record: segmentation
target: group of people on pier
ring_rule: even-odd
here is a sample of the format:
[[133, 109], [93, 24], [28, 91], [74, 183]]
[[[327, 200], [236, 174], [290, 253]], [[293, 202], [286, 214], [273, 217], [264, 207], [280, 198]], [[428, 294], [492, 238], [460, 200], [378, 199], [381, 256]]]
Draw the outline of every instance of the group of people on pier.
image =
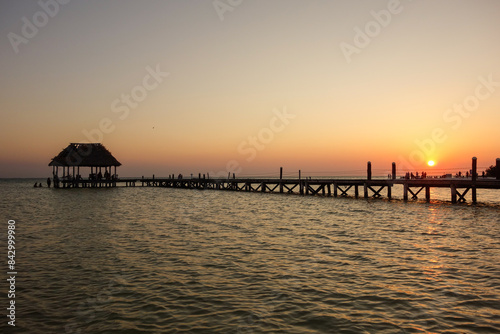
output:
[[111, 173], [107, 171], [105, 171], [104, 175], [99, 171], [100, 172], [96, 174], [94, 173], [89, 174], [89, 180], [97, 180], [99, 181], [104, 179], [105, 180], [117, 180], [117, 175], [115, 174], [111, 175]]
[[[103, 176], [101, 172], [97, 174], [89, 174], [89, 180], [92, 181], [110, 180], [113, 181], [118, 180], [116, 173], [112, 175], [107, 170]], [[48, 187], [50, 188], [53, 182], [54, 188], [59, 188], [60, 184], [59, 178], [57, 174], [53, 174], [52, 180], [49, 176], [46, 181]], [[77, 183], [83, 180], [82, 176], [79, 174], [75, 176], [66, 175], [63, 179]], [[34, 187], [43, 187], [42, 183], [35, 182]]]
[[[472, 171], [468, 171], [464, 174], [460, 171], [454, 175], [456, 176], [454, 177], [459, 178], [465, 177], [467, 178], [472, 177]], [[485, 171], [482, 171], [482, 177], [485, 178], [486, 176]], [[478, 176], [477, 174], [476, 172], [476, 176]]]
[[419, 174], [417, 171], [415, 175], [413, 172], [407, 172], [405, 175], [405, 179], [425, 179], [427, 177], [427, 173], [424, 171], [419, 175]]

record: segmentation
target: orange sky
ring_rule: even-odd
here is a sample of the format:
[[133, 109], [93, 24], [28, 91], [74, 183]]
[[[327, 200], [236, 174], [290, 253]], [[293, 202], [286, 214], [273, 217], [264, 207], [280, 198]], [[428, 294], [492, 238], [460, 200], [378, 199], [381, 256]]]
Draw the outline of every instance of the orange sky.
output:
[[49, 160], [71, 142], [102, 142], [123, 165], [118, 172], [123, 176], [186, 174], [204, 172], [227, 174], [228, 170], [237, 170], [240, 175], [278, 174], [280, 165], [291, 175], [300, 169], [307, 175], [355, 175], [364, 172], [368, 160], [372, 161], [375, 173], [386, 175], [394, 160], [401, 169], [422, 170], [430, 158], [436, 161], [435, 172], [456, 168], [469, 168], [472, 156], [477, 156], [480, 168], [491, 165], [500, 154], [496, 144], [500, 138], [497, 127], [500, 122], [500, 42], [500, 4], [496, 1], [369, 1], [336, 2], [319, 1], [247, 1], [224, 12], [209, 2], [140, 2], [128, 1], [72, 2], [51, 7], [50, 13], [36, 2], [2, 4], [0, 26], [3, 35], [0, 59], [2, 74], [0, 81], [0, 177], [45, 177], [50, 175]]

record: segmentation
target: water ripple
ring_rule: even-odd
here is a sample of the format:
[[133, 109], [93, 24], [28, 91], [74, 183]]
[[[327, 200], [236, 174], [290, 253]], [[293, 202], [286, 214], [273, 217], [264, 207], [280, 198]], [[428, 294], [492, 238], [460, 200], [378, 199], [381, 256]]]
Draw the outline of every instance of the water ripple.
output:
[[47, 189], [32, 190], [30, 181], [23, 193], [7, 184], [2, 190], [6, 196], [20, 196], [19, 200], [32, 206], [2, 203], [2, 208], [22, 223], [19, 259], [23, 273], [18, 282], [19, 333], [391, 333], [500, 333], [500, 208], [487, 206], [469, 207], [448, 205], [443, 203], [420, 204], [378, 201], [169, 189], [120, 188], [103, 191], [88, 189], [70, 191]]

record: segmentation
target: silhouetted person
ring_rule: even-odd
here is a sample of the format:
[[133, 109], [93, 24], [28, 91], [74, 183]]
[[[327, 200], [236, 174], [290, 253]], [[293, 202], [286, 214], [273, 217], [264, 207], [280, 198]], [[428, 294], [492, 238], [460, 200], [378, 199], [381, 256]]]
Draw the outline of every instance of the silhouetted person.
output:
[[47, 179], [47, 185], [50, 189], [51, 184], [51, 180], [49, 176]]
[[37, 183], [35, 181], [34, 186], [35, 188], [38, 187]]

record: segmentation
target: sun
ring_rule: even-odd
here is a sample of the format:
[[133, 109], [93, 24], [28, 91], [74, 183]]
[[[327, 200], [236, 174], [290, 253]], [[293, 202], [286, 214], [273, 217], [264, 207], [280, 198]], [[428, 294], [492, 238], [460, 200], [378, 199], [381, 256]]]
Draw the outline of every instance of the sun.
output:
[[427, 163], [429, 167], [430, 166], [431, 167], [435, 165], [435, 161], [431, 160], [430, 159]]

